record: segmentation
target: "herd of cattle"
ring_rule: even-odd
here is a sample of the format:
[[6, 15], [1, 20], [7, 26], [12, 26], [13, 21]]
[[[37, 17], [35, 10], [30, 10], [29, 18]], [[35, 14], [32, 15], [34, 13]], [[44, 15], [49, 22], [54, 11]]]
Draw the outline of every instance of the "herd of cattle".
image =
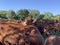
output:
[[25, 18], [23, 18], [20, 20], [15, 20], [11, 19], [13, 20], [4, 19], [0, 19], [0, 45], [60, 45], [60, 36], [52, 36], [48, 37], [45, 41], [44, 39], [42, 35], [44, 34], [44, 33], [48, 36], [53, 30], [56, 34], [58, 30], [60, 33], [60, 21], [58, 20], [41, 20], [39, 21], [35, 19], [33, 19], [29, 16]]

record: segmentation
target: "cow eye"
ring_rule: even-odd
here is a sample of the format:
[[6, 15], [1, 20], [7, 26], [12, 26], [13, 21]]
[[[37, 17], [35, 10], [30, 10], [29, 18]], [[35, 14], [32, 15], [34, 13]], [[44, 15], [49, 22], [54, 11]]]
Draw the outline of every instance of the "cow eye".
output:
[[32, 29], [31, 33], [37, 33], [37, 30], [33, 29]]

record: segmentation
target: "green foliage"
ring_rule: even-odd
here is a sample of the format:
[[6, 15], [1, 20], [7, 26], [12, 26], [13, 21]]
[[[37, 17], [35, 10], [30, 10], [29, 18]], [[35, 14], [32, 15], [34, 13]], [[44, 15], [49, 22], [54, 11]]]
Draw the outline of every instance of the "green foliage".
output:
[[14, 19], [19, 20], [19, 19], [24, 17], [24, 18], [30, 15], [32, 18], [35, 18], [39, 20], [47, 19], [50, 20], [60, 20], [60, 14], [55, 15], [55, 16], [50, 12], [45, 12], [41, 14], [40, 13], [38, 10], [34, 10], [26, 9], [21, 9], [16, 12], [13, 10], [4, 11], [6, 10], [0, 10], [0, 19]]
[[44, 14], [44, 18], [42, 19], [49, 19], [50, 21], [51, 17], [53, 17], [53, 14], [49, 12], [45, 12]]
[[41, 13], [37, 10], [29, 10], [29, 15], [33, 17], [31, 18], [39, 18], [40, 14]]
[[17, 16], [21, 18], [28, 16], [29, 12], [27, 9], [22, 9], [17, 11]]
[[15, 11], [11, 10], [10, 10], [8, 11], [7, 12], [6, 17], [9, 19], [14, 19], [15, 15], [16, 17]]
[[39, 19], [39, 20], [43, 20], [44, 16], [44, 14], [40, 14]]
[[16, 20], [19, 20], [20, 18], [20, 17], [16, 15], [17, 16], [14, 16], [15, 21]]
[[54, 16], [54, 19], [60, 20], [60, 14], [56, 14], [58, 15]]
[[6, 19], [7, 18], [6, 15], [6, 11], [0, 10], [0, 19]]

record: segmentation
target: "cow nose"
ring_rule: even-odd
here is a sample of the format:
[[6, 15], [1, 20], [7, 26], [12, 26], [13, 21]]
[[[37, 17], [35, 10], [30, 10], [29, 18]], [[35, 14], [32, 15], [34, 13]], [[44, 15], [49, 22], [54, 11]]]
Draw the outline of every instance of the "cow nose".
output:
[[19, 45], [25, 45], [25, 43], [24, 39], [20, 39], [19, 41]]
[[29, 36], [29, 32], [28, 32], [24, 34], [27, 36]]
[[22, 39], [19, 40], [21, 41], [19, 42], [24, 43], [24, 40]]

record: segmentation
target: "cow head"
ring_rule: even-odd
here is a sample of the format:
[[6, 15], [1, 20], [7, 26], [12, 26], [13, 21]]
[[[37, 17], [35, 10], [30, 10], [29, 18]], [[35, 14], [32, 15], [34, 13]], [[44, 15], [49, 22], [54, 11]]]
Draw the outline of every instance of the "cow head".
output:
[[42, 36], [36, 27], [32, 26], [33, 25], [28, 25], [25, 29], [23, 33], [23, 36], [22, 37], [19, 41], [19, 45], [25, 45], [23, 44], [28, 45], [43, 45], [44, 40]]
[[45, 41], [44, 45], [58, 45], [56, 44], [60, 45], [60, 36], [56, 36], [54, 35], [49, 37], [45, 40]]

